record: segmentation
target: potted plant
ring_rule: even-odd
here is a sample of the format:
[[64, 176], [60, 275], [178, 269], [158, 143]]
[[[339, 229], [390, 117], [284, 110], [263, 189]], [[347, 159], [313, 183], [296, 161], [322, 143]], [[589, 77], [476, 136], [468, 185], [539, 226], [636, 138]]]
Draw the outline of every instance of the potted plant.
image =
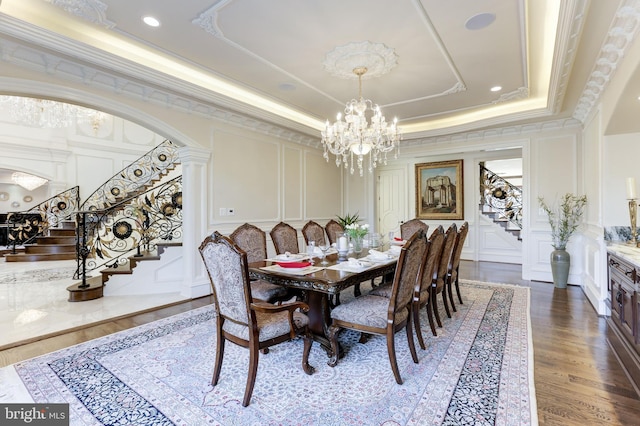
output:
[[359, 214], [358, 212], [352, 215], [350, 214], [346, 214], [346, 215], [342, 217], [340, 216], [336, 216], [337, 218], [338, 223], [342, 226], [343, 229], [346, 229], [347, 225], [355, 224], [359, 222], [360, 221]]
[[559, 205], [553, 207], [549, 207], [542, 197], [538, 197], [539, 204], [548, 216], [551, 228], [552, 244], [554, 250], [551, 254], [551, 266], [554, 283], [557, 288], [566, 288], [570, 266], [570, 256], [566, 249], [567, 244], [570, 238], [578, 228], [587, 202], [587, 197], [567, 193], [561, 199]]

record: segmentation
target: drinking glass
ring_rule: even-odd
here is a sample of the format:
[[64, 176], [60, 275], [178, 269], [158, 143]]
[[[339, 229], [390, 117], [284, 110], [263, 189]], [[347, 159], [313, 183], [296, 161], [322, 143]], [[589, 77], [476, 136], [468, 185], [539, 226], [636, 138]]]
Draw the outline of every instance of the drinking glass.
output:
[[312, 266], [314, 264], [315, 250], [316, 244], [315, 246], [315, 241], [309, 241], [309, 243], [307, 246], [307, 253], [309, 257], [309, 260]]
[[326, 260], [326, 255], [331, 245], [327, 244], [320, 244], [322, 245], [318, 245], [318, 247], [322, 252], [322, 260], [321, 265], [326, 265], [330, 263]]

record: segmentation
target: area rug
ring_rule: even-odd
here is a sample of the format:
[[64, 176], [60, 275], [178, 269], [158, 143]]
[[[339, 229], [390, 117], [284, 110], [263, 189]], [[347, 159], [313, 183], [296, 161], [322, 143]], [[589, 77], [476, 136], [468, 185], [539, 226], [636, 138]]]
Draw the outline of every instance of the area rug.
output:
[[300, 339], [273, 347], [267, 355], [261, 355], [253, 397], [247, 408], [241, 406], [248, 369], [248, 351], [231, 343], [227, 344], [219, 384], [215, 387], [210, 386], [215, 350], [214, 310], [208, 306], [91, 341], [6, 367], [14, 369], [33, 401], [2, 401], [10, 402], [69, 403], [71, 425], [329, 425], [537, 425], [528, 288], [512, 285], [461, 281], [464, 302], [449, 320], [441, 309], [444, 322], [436, 338], [432, 335], [423, 311], [422, 331], [428, 349], [422, 351], [417, 344], [419, 363], [413, 364], [404, 331], [396, 335], [398, 362], [404, 385], [396, 384], [388, 360], [385, 339], [376, 335], [362, 345], [356, 332], [344, 331], [339, 336], [346, 353], [335, 368], [327, 366], [327, 356], [317, 343], [313, 345], [310, 362], [317, 370], [309, 377], [301, 369], [302, 343]]

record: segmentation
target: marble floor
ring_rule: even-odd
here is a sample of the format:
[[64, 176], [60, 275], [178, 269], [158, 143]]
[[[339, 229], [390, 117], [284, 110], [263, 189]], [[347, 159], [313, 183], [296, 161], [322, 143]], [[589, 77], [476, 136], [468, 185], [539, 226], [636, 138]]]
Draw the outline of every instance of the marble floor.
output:
[[113, 318], [185, 300], [179, 293], [170, 293], [141, 296], [126, 296], [108, 297], [82, 302], [68, 302], [67, 287], [77, 282], [72, 278], [76, 268], [76, 260], [37, 262], [6, 262], [0, 256], [0, 331], [0, 348], [11, 346], [16, 343], [30, 340]]

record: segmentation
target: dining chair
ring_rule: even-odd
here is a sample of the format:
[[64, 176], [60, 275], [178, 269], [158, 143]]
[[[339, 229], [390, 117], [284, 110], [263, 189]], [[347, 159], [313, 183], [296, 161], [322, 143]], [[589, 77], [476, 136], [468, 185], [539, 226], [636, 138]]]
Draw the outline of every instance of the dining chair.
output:
[[325, 230], [330, 244], [336, 243], [337, 239], [337, 234], [343, 232], [344, 232], [344, 228], [336, 220], [330, 219], [325, 226]]
[[448, 268], [447, 277], [447, 290], [452, 309], [455, 313], [457, 310], [454, 301], [452, 288], [455, 284], [455, 287], [460, 304], [463, 304], [459, 287], [458, 273], [461, 257], [461, 253], [468, 231], [468, 222], [465, 221], [461, 226], [457, 233], [457, 236], [453, 251], [452, 258]]
[[[414, 289], [412, 313], [413, 315], [414, 328], [421, 348], [426, 349], [421, 330], [420, 317], [420, 309], [425, 305], [430, 327], [433, 334], [437, 335], [435, 328], [432, 309], [429, 303], [431, 291], [431, 284], [442, 252], [445, 235], [442, 226], [438, 226], [431, 234], [428, 240], [429, 244], [426, 256], [426, 260], [421, 272], [419, 283]], [[372, 290], [369, 294], [381, 296], [389, 298], [391, 295], [391, 283], [386, 283]]]
[[287, 252], [294, 254], [299, 253], [297, 230], [290, 225], [283, 222], [276, 224], [270, 232], [271, 237], [275, 248], [276, 254], [283, 254]]
[[[267, 258], [266, 233], [262, 230], [254, 225], [248, 223], [244, 223], [233, 231], [230, 238], [236, 245], [246, 253], [248, 263], [262, 261]], [[291, 293], [287, 287], [271, 283], [261, 280], [250, 280], [252, 297], [266, 302], [271, 303], [287, 300], [291, 297]]]
[[299, 301], [277, 305], [254, 301], [251, 295], [246, 253], [229, 239], [217, 232], [209, 236], [200, 245], [199, 250], [208, 273], [213, 293], [216, 316], [216, 348], [215, 363], [211, 386], [216, 386], [220, 376], [226, 340], [249, 349], [249, 368], [242, 406], [248, 406], [253, 392], [257, 371], [260, 350], [301, 336], [304, 340], [302, 367], [306, 374], [313, 374], [314, 368], [307, 364], [312, 342], [308, 329], [308, 318], [303, 312], [308, 312], [308, 305]]
[[[457, 235], [457, 227], [454, 222], [447, 230], [445, 234], [445, 239], [442, 252], [437, 267], [437, 272], [434, 273], [431, 288], [431, 293], [429, 299], [429, 303], [432, 309], [434, 316], [439, 327], [443, 326], [439, 313], [437, 299], [437, 294], [442, 294], [442, 298], [446, 313], [450, 319], [451, 315], [448, 305], [448, 300], [445, 289], [446, 279], [448, 268], [453, 251], [454, 246]], [[435, 336], [435, 329], [433, 329], [433, 331]]]
[[408, 221], [404, 222], [400, 225], [401, 236], [402, 240], [408, 240], [418, 229], [422, 229], [426, 235], [429, 226], [419, 219], [415, 218]]
[[423, 339], [420, 321], [420, 309], [426, 305], [427, 316], [432, 335], [437, 336], [436, 328], [435, 328], [433, 311], [430, 303], [431, 291], [431, 284], [444, 248], [445, 237], [445, 233], [442, 226], [438, 226], [432, 233], [429, 238], [430, 245], [426, 258], [425, 265], [422, 272], [420, 286], [415, 289], [413, 301], [414, 328], [421, 348], [426, 350], [426, 346]]
[[332, 367], [336, 365], [340, 356], [338, 341], [338, 334], [343, 329], [349, 329], [361, 332], [361, 342], [365, 334], [376, 334], [386, 336], [388, 356], [395, 379], [398, 384], [403, 384], [397, 364], [395, 345], [395, 333], [405, 327], [408, 344], [414, 363], [418, 363], [417, 355], [413, 338], [411, 317], [413, 292], [421, 270], [424, 264], [426, 251], [428, 244], [425, 234], [421, 229], [411, 237], [401, 250], [393, 280], [391, 295], [389, 298], [368, 294], [351, 300], [336, 307], [332, 310], [330, 315], [332, 320], [328, 335], [331, 343], [332, 355], [328, 363]]
[[302, 233], [305, 240], [305, 244], [308, 246], [311, 241], [315, 242], [315, 246], [326, 245], [325, 230], [319, 224], [314, 221], [308, 221], [302, 229]]

